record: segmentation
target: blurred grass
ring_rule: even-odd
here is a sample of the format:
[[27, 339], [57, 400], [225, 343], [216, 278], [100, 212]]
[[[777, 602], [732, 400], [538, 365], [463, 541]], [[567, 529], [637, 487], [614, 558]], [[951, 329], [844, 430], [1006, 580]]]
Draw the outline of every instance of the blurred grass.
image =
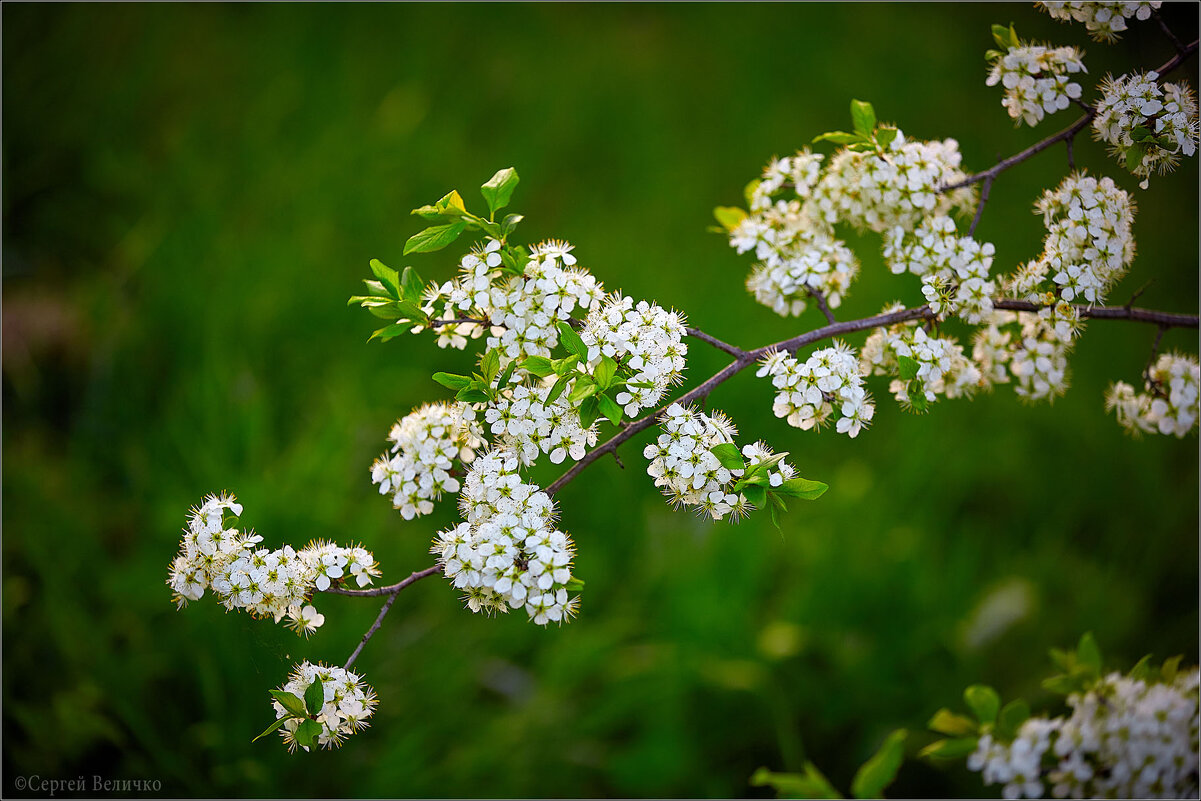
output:
[[[8, 6], [4, 7], [3, 766], [7, 793], [14, 775], [159, 778], [165, 794], [191, 796], [744, 796], [754, 768], [796, 769], [810, 758], [840, 787], [894, 726], [916, 728], [975, 680], [1044, 704], [1045, 651], [1091, 629], [1116, 666], [1149, 652], [1198, 654], [1197, 440], [1127, 439], [1101, 409], [1106, 383], [1139, 376], [1154, 332], [1131, 324], [1093, 324], [1072, 361], [1074, 388], [1052, 406], [1022, 407], [1007, 388], [972, 402], [943, 402], [919, 420], [883, 400], [874, 428], [856, 440], [794, 431], [769, 415], [769, 387], [747, 375], [723, 386], [710, 401], [833, 487], [821, 501], [792, 509], [782, 536], [763, 520], [717, 527], [669, 510], [647, 480], [638, 443], [628, 449], [624, 472], [605, 459], [560, 495], [564, 524], [578, 542], [577, 573], [588, 581], [581, 619], [559, 630], [470, 616], [437, 580], [406, 591], [358, 664], [382, 699], [373, 727], [339, 751], [290, 758], [275, 742], [248, 743], [270, 721], [266, 694], [301, 657], [341, 663], [377, 611], [376, 602], [322, 596], [327, 627], [310, 642], [205, 601], [176, 613], [163, 582], [188, 506], [217, 488], [237, 491], [249, 522], [273, 544], [323, 537], [366, 543], [393, 581], [428, 562], [428, 539], [454, 512], [406, 524], [373, 491], [366, 472], [394, 418], [443, 392], [427, 376], [469, 361], [416, 340], [364, 346], [374, 320], [344, 305], [372, 257], [447, 277], [455, 255], [401, 259], [402, 242], [419, 227], [407, 211], [456, 187], [467, 196], [499, 166], [515, 165], [524, 179], [514, 202], [529, 241], [561, 236], [608, 287], [676, 306], [711, 334], [749, 347], [818, 323], [775, 318], [741, 291], [748, 263], [703, 229], [713, 206], [732, 203], [770, 155], [790, 152], [821, 131], [845, 127], [849, 98], [865, 99], [914, 137], [957, 137], [968, 166], [981, 168], [1069, 122], [1068, 116], [1015, 132], [983, 78], [989, 23], [1015, 21], [1022, 36], [1084, 46], [1091, 74], [1161, 63], [1171, 54], [1153, 25], [1136, 24], [1120, 45], [1102, 46], [1024, 6], [805, 5], [380, 5]], [[1188, 312], [1197, 299], [1197, 160], [1137, 195], [1139, 256], [1115, 301], [1151, 280], [1139, 304]], [[998, 265], [1013, 265], [1038, 252], [1042, 233], [1030, 204], [1067, 170], [1059, 149], [1009, 171], [995, 186], [978, 234], [998, 244]], [[887, 277], [866, 237], [863, 274], [839, 316], [866, 316], [896, 298], [917, 302], [916, 284]], [[965, 770], [906, 762], [895, 794], [978, 796], [981, 786]], [[1076, 158], [1136, 191], [1094, 144], [1079, 141]], [[695, 380], [725, 363], [696, 343], [688, 367]], [[1177, 30], [1196, 30], [1196, 8], [1164, 9]], [[1163, 344], [1196, 351], [1196, 332], [1171, 331]]]

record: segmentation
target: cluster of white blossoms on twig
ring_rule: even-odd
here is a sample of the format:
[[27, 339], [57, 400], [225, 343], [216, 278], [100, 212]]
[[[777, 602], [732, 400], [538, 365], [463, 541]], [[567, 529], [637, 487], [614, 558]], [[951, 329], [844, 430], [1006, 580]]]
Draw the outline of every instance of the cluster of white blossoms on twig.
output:
[[565, 394], [561, 394], [553, 401], [548, 400], [553, 384], [545, 383], [534, 386], [517, 385], [486, 407], [485, 421], [498, 447], [510, 449], [519, 456], [524, 465], [534, 464], [540, 453], [548, 454], [552, 463], [560, 465], [568, 456], [577, 461], [585, 456], [587, 448], [596, 444], [598, 433], [596, 425], [585, 428]]
[[862, 381], [861, 364], [854, 350], [839, 341], [831, 347], [817, 350], [803, 363], [784, 351], [775, 351], [764, 357], [756, 376], [768, 376], [777, 389], [772, 408], [776, 417], [785, 418], [789, 425], [805, 430], [823, 426], [836, 418], [836, 430], [853, 438], [872, 421], [875, 410], [874, 404]]
[[[302, 748], [307, 751], [316, 746], [330, 748], [342, 745], [347, 737], [367, 727], [377, 702], [374, 690], [357, 674], [344, 668], [305, 661], [295, 666], [284, 685], [272, 694], [278, 729], [290, 752]], [[313, 699], [306, 707], [306, 702], [313, 693], [314, 683], [320, 688], [320, 700]]]
[[1144, 392], [1137, 392], [1130, 384], [1118, 381], [1111, 385], [1106, 397], [1107, 410], [1114, 412], [1120, 425], [1132, 433], [1157, 433], [1182, 437], [1191, 432], [1198, 422], [1199, 398], [1201, 391], [1201, 368], [1196, 358], [1178, 353], [1166, 353], [1160, 355], [1147, 372]]
[[1174, 170], [1181, 156], [1195, 156], [1198, 144], [1198, 107], [1193, 91], [1186, 82], [1159, 84], [1158, 73], [1151, 71], [1106, 78], [1100, 85], [1102, 96], [1096, 107], [1096, 115], [1092, 124], [1094, 136], [1109, 145], [1111, 153], [1121, 165], [1135, 175], [1145, 179], [1155, 171], [1161, 174]]
[[315, 541], [298, 551], [289, 546], [274, 550], [257, 547], [263, 538], [250, 531], [241, 531], [234, 525], [243, 508], [232, 495], [209, 495], [199, 508], [193, 508], [181, 541], [180, 551], [171, 564], [167, 582], [179, 607], [200, 599], [209, 587], [227, 610], [242, 609], [257, 617], [272, 617], [276, 623], [287, 617], [291, 628], [308, 635], [324, 622], [324, 617], [307, 603], [314, 591], [329, 589], [332, 584], [353, 581], [361, 588], [381, 574], [370, 552], [360, 547], [345, 548], [323, 541]]
[[967, 760], [968, 769], [981, 772], [985, 785], [1002, 784], [1004, 798], [1043, 798], [1048, 782], [1056, 798], [1196, 798], [1198, 786], [1198, 669], [1178, 673], [1171, 682], [1155, 682], [1112, 673], [1095, 682], [1087, 692], [1075, 692], [1066, 698], [1072, 714], [1050, 718], [1038, 717], [1025, 719], [1012, 742], [1003, 742], [989, 734], [981, 735], [976, 749]]
[[952, 399], [969, 395], [982, 386], [984, 377], [978, 366], [964, 354], [963, 346], [951, 337], [932, 336], [914, 320], [874, 331], [865, 342], [860, 355], [861, 369], [865, 374], [897, 376], [889, 383], [889, 390], [903, 407], [922, 412], [941, 395]]
[[996, 285], [989, 277], [995, 250], [993, 243], [980, 243], [970, 236], [959, 237], [954, 219], [947, 215], [926, 218], [911, 233], [898, 225], [886, 236], [883, 253], [885, 261], [893, 274], [908, 272], [921, 277], [923, 294], [932, 311], [941, 316], [956, 314], [969, 323], [977, 324], [992, 311]]
[[460, 403], [432, 403], [421, 406], [397, 422], [389, 433], [390, 451], [377, 459], [371, 467], [372, 482], [378, 486], [381, 495], [391, 495], [393, 505], [406, 520], [429, 514], [444, 493], [458, 493], [459, 481], [451, 474], [456, 460], [468, 463], [474, 456], [474, 451], [482, 445], [481, 431], [474, 411], [469, 405]]
[[466, 522], [438, 534], [431, 550], [455, 587], [464, 591], [466, 605], [474, 612], [496, 613], [523, 606], [532, 621], [540, 625], [568, 620], [575, 612], [579, 597], [568, 595], [574, 546], [569, 536], [555, 527], [556, 509], [550, 497], [536, 486], [523, 481], [519, 473], [520, 461], [514, 453], [497, 449], [475, 458], [466, 477], [459, 501]]
[[1087, 1], [1055, 2], [1050, 0], [1035, 4], [1042, 7], [1054, 18], [1061, 21], [1076, 21], [1084, 24], [1092, 37], [1097, 41], [1112, 42], [1119, 38], [1118, 33], [1127, 30], [1126, 20], [1135, 17], [1139, 20], [1147, 20], [1153, 11], [1163, 4], [1158, 0], [1111, 0], [1107, 2]]
[[674, 402], [660, 416], [661, 433], [655, 442], [646, 446], [643, 454], [650, 462], [647, 472], [673, 505], [696, 507], [698, 513], [720, 521], [728, 514], [736, 522], [758, 507], [744, 493], [736, 489], [740, 478], [761, 473], [769, 487], [780, 487], [795, 476], [796, 470], [762, 442], [746, 445], [740, 450], [742, 467], [734, 467], [713, 452], [714, 447], [725, 446], [739, 452], [734, 442], [738, 432], [732, 421], [722, 413], [706, 414]]
[[1047, 115], [1068, 108], [1072, 101], [1081, 98], [1082, 87], [1070, 77], [1086, 71], [1081, 52], [1073, 47], [1051, 47], [1024, 43], [1010, 48], [995, 59], [985, 84], [989, 86], [1000, 84], [1006, 91], [1002, 102], [1010, 117], [1033, 127]]
[[688, 349], [683, 340], [686, 330], [684, 316], [644, 300], [637, 303], [630, 297], [614, 294], [604, 304], [588, 315], [579, 336], [587, 348], [588, 364], [596, 366], [604, 355], [627, 367], [633, 373], [624, 390], [614, 398], [628, 416], [633, 417], [641, 410], [655, 407], [669, 388], [679, 383], [685, 366]]

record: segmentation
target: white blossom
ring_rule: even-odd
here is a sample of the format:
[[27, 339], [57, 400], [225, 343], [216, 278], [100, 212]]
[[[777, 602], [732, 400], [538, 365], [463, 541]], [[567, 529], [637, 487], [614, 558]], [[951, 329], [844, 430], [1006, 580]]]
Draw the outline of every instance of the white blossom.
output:
[[314, 720], [322, 727], [315, 739], [316, 744], [325, 748], [340, 747], [348, 736], [366, 728], [378, 702], [374, 690], [364, 682], [361, 676], [344, 668], [305, 661], [297, 665], [279, 691], [295, 696], [300, 705], [304, 707], [306, 690], [315, 682], [320, 681], [324, 699], [323, 707], [314, 717], [297, 718], [277, 700], [271, 701], [277, 719], [288, 718], [279, 730], [285, 744], [292, 753], [301, 747], [308, 752], [309, 747], [300, 745], [295, 735], [303, 720]]
[[1031, 126], [1035, 125], [1048, 114], [1068, 108], [1072, 100], [1079, 100], [1082, 92], [1080, 84], [1071, 80], [1070, 76], [1086, 71], [1080, 51], [1073, 47], [1054, 48], [1024, 43], [1019, 46], [1008, 48], [1007, 52], [995, 59], [986, 82], [989, 87], [999, 84], [1006, 90], [1002, 103], [1010, 117]]

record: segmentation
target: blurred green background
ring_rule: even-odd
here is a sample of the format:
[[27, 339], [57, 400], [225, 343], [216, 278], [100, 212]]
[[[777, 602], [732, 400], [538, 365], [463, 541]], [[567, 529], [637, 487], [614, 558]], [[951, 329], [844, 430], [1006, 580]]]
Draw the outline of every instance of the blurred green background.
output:
[[[408, 210], [456, 188], [478, 206], [477, 186], [501, 166], [515, 165], [523, 179], [514, 201], [527, 241], [564, 237], [607, 287], [681, 308], [703, 330], [749, 348], [818, 325], [816, 310], [788, 321], [755, 304], [741, 288], [750, 263], [705, 229], [713, 206], [733, 203], [771, 155], [791, 152], [822, 131], [847, 127], [849, 99], [864, 98], [913, 137], [957, 137], [969, 168], [982, 168], [1070, 122], [1071, 113], [1016, 131], [985, 81], [990, 22], [1015, 22], [1021, 36], [1083, 46], [1091, 76], [1165, 62], [1172, 52], [1153, 23], [1137, 23], [1119, 45], [1103, 46], [1025, 5], [120, 5], [3, 6], [4, 216], [3, 271], [3, 792], [21, 775], [159, 779], [167, 796], [763, 796], [746, 781], [758, 765], [793, 771], [810, 758], [841, 788], [892, 727], [918, 729], [976, 680], [1045, 707], [1046, 650], [1093, 630], [1113, 665], [1127, 667], [1146, 652], [1198, 654], [1197, 438], [1131, 440], [1103, 413], [1102, 394], [1111, 379], [1138, 380], [1155, 334], [1149, 326], [1094, 322], [1073, 358], [1073, 390], [1053, 405], [1022, 406], [1007, 387], [971, 402], [941, 402], [923, 419], [899, 412], [879, 382], [876, 425], [857, 439], [795, 431], [770, 415], [771, 387], [747, 373], [719, 388], [710, 401], [832, 488], [819, 502], [795, 505], [778, 534], [766, 520], [715, 526], [669, 509], [646, 477], [641, 438], [623, 449], [626, 471], [604, 459], [559, 495], [564, 525], [578, 542], [577, 574], [588, 581], [579, 620], [561, 628], [470, 615], [438, 578], [405, 592], [357, 664], [382, 699], [373, 726], [338, 751], [289, 756], [276, 741], [249, 742], [272, 719], [266, 694], [300, 658], [342, 663], [378, 610], [378, 601], [320, 596], [327, 624], [310, 642], [204, 599], [177, 613], [163, 581], [189, 506], [220, 488], [235, 491], [270, 546], [327, 537], [372, 548], [391, 582], [429, 563], [428, 542], [454, 509], [406, 524], [372, 488], [367, 471], [393, 421], [421, 402], [446, 396], [428, 374], [467, 366], [469, 355], [439, 352], [427, 338], [364, 345], [375, 319], [345, 305], [373, 257], [446, 279], [460, 250], [402, 259], [402, 243], [421, 226]], [[1114, 302], [1150, 281], [1139, 305], [1195, 312], [1198, 289], [1197, 160], [1141, 192], [1083, 136], [1076, 157], [1137, 194], [1139, 257]], [[1011, 170], [996, 183], [978, 235], [997, 244], [999, 272], [1037, 254], [1043, 232], [1030, 204], [1068, 171], [1062, 147]], [[920, 303], [918, 283], [888, 276], [873, 238], [863, 238], [864, 271], [839, 316], [865, 317], [893, 299]], [[965, 768], [906, 761], [892, 795], [987, 794]], [[688, 372], [697, 381], [727, 360], [695, 342]], [[1184, 38], [1197, 29], [1196, 6], [1175, 5], [1164, 14]], [[1195, 331], [1171, 331], [1163, 345], [1196, 351]], [[931, 738], [911, 736], [909, 755]]]

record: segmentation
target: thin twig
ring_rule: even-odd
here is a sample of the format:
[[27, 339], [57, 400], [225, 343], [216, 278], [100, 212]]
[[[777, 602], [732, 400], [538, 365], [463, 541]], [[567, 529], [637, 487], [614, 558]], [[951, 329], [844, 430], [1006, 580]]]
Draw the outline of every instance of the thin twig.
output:
[[833, 324], [837, 322], [828, 304], [826, 297], [821, 291], [806, 285], [806, 290], [813, 298], [829, 324]]
[[419, 580], [439, 572], [440, 564], [423, 570], [414, 572], [407, 578], [395, 584], [362, 590], [354, 590], [331, 587], [324, 592], [342, 595], [364, 597], [380, 596], [401, 590]]
[[[987, 203], [994, 178], [990, 176], [983, 181], [980, 197], [974, 217], [969, 229], [968, 235], [973, 236], [978, 225], [981, 219], [985, 204]], [[1069, 155], [1070, 153], [1070, 144], [1071, 140], [1068, 140], [1069, 144]]]
[[687, 335], [700, 340], [718, 349], [737, 357], [743, 355], [744, 351], [737, 347], [726, 343], [698, 329], [689, 327], [686, 330]]
[[490, 320], [466, 317], [464, 318], [442, 319], [429, 321], [428, 326], [430, 329], [449, 325], [462, 324], [475, 324], [483, 326], [491, 326]]
[[366, 632], [345, 663], [344, 667], [348, 669], [351, 667], [367, 643], [378, 629], [381, 627], [383, 619], [387, 614], [399, 594], [400, 588], [392, 591], [373, 624]]
[[[1172, 313], [1127, 306], [1089, 306], [1080, 304], [1074, 306], [1082, 318], [1118, 320], [1127, 320], [1158, 325], [1168, 328], [1178, 327], [1187, 328], [1198, 328], [1198, 316]], [[1026, 301], [1006, 299], [994, 300], [994, 308], [1003, 310], [1036, 312], [1046, 306]]]
[[1169, 28], [1158, 11], [1153, 8], [1151, 12], [1165, 36], [1169, 39], [1179, 55], [1185, 53], [1185, 46], [1175, 34]]
[[1143, 372], [1144, 385], [1151, 385], [1150, 375], [1150, 371], [1157, 356], [1159, 347], [1167, 327], [1160, 324], [1157, 331], [1148, 360]]

